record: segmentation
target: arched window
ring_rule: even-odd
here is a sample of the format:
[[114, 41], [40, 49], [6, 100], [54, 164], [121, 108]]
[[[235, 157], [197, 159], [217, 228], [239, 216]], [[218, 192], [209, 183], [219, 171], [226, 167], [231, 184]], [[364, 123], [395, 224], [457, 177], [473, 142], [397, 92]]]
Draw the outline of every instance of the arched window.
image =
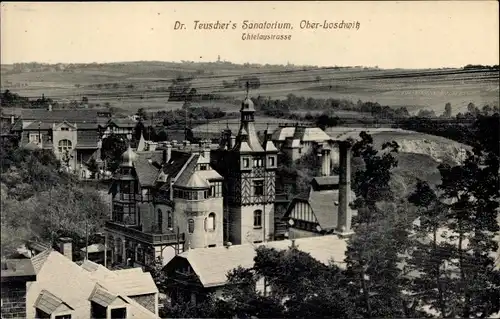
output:
[[167, 211], [167, 227], [169, 228], [173, 228], [172, 212], [171, 211]]
[[262, 227], [262, 211], [260, 210], [255, 210], [254, 213], [254, 228], [258, 228]]
[[211, 212], [213, 213], [210, 213], [206, 222], [206, 229], [209, 231], [214, 231], [215, 229], [215, 213]]
[[193, 219], [189, 219], [188, 222], [188, 231], [189, 233], [193, 233], [194, 231], [194, 221]]
[[68, 151], [72, 149], [72, 144], [70, 140], [65, 139], [58, 141], [58, 149], [59, 153], [62, 153]]

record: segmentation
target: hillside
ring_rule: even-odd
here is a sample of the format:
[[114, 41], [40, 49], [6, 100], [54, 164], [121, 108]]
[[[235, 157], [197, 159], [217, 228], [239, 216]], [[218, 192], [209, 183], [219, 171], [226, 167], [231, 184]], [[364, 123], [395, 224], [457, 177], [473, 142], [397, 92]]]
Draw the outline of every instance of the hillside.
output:
[[121, 63], [74, 65], [3, 65], [1, 73], [1, 90], [8, 89], [23, 96], [37, 98], [43, 94], [55, 100], [70, 99], [80, 100], [82, 96], [87, 96], [90, 102], [99, 103], [109, 102], [111, 106], [123, 108], [133, 113], [142, 108], [160, 110], [168, 110], [168, 88], [173, 80], [180, 76], [192, 78], [189, 83], [200, 93], [212, 93], [228, 99], [241, 99], [245, 94], [243, 88], [235, 87], [224, 87], [223, 82], [230, 83], [243, 75], [254, 75], [260, 79], [260, 87], [251, 90], [251, 95], [281, 100], [291, 93], [302, 97], [347, 99], [355, 102], [359, 100], [375, 102], [393, 107], [406, 107], [411, 113], [423, 108], [434, 110], [438, 114], [442, 113], [447, 102], [452, 104], [454, 114], [465, 111], [469, 102], [473, 102], [480, 107], [487, 104], [491, 106], [499, 105], [499, 70], [465, 69], [406, 70], [402, 69], [388, 70], [356, 67], [350, 68], [323, 68], [290, 66], [250, 65], [237, 65], [229, 63], [180, 63], [158, 62], [131, 62]]

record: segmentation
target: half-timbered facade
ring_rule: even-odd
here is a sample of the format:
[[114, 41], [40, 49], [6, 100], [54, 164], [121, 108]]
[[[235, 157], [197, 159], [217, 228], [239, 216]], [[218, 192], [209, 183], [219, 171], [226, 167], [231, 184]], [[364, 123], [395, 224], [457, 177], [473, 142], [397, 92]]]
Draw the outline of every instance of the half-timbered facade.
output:
[[228, 241], [234, 244], [255, 243], [273, 239], [274, 229], [274, 215], [275, 185], [278, 151], [271, 140], [270, 136], [266, 131], [264, 141], [259, 140], [254, 124], [254, 117], [255, 109], [252, 101], [247, 97], [242, 103], [241, 112], [241, 124], [238, 134], [233, 138], [230, 131], [224, 132], [219, 150], [214, 153], [214, 165], [225, 177], [224, 194], [226, 206], [225, 215]]

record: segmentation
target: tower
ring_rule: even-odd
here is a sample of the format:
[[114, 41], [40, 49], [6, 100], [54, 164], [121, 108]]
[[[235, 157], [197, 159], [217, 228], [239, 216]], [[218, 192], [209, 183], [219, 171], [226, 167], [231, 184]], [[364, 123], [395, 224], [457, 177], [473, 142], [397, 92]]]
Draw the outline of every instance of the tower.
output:
[[228, 150], [225, 156], [226, 185], [227, 207], [226, 219], [229, 225], [228, 229], [229, 241], [235, 244], [255, 243], [273, 239], [274, 227], [275, 173], [277, 166], [277, 157], [278, 151], [272, 142], [266, 129], [264, 141], [259, 141], [255, 125], [255, 111], [254, 104], [248, 96], [248, 82], [247, 84], [247, 95], [241, 106], [240, 112], [241, 114], [240, 127], [234, 143]]

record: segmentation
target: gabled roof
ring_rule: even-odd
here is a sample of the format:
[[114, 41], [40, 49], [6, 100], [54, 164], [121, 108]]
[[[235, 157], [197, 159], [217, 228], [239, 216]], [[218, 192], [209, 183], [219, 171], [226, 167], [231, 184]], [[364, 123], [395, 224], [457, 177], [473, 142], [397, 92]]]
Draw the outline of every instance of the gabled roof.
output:
[[[27, 318], [33, 318], [34, 314], [35, 308], [33, 307], [41, 292], [45, 290], [58, 297], [73, 308], [73, 317], [78, 318], [90, 318], [90, 302], [88, 301], [97, 283], [110, 294], [122, 297], [130, 305], [129, 310], [129, 314], [130, 318], [158, 318], [158, 316], [145, 308], [127, 296], [126, 289], [121, 287], [126, 285], [127, 280], [120, 281], [114, 278], [121, 277], [113, 271], [109, 270], [102, 266], [93, 267], [87, 262], [85, 268], [79, 266], [63, 255], [55, 251], [51, 251], [43, 264], [37, 274], [37, 280], [31, 283], [28, 289], [26, 298], [27, 308]], [[153, 281], [149, 273], [143, 273], [143, 277], [139, 283], [146, 282], [148, 276], [151, 283]], [[151, 287], [148, 282], [145, 290], [141, 285], [139, 290], [149, 291]], [[157, 287], [153, 293], [158, 293]], [[117, 280], [114, 282], [110, 279]], [[126, 278], [126, 276], [120, 278]]]
[[[297, 202], [305, 202], [310, 206], [315, 217], [318, 223], [322, 229], [327, 230], [336, 228], [338, 224], [338, 215], [339, 193], [339, 189], [323, 190], [318, 191], [311, 188], [308, 192], [304, 192], [294, 197], [288, 207], [284, 217], [287, 218], [295, 206]], [[355, 199], [355, 194], [351, 190], [351, 201]], [[357, 211], [352, 211], [353, 215], [356, 215]]]
[[36, 302], [35, 303], [35, 308], [37, 308], [41, 310], [45, 313], [50, 315], [63, 304], [68, 308], [72, 310], [74, 310], [71, 306], [64, 302], [63, 300], [46, 290], [42, 290]]
[[110, 305], [118, 298], [122, 299], [124, 302], [128, 303], [127, 301], [120, 296], [111, 293], [105, 289], [103, 288], [98, 284], [96, 284], [96, 286], [94, 290], [89, 299], [89, 301], [95, 302], [96, 303], [106, 308]]
[[[246, 268], [252, 267], [254, 264], [255, 250], [256, 246], [264, 246], [281, 250], [288, 249], [293, 243], [289, 240], [283, 240], [254, 245], [248, 244], [236, 245], [228, 247], [200, 248], [192, 249], [174, 257], [170, 263], [174, 262], [179, 258], [186, 259], [189, 263], [204, 287], [210, 287], [224, 285], [227, 280], [226, 276], [228, 272], [239, 266]], [[347, 246], [346, 241], [334, 235], [295, 239], [295, 244], [298, 249], [309, 254], [314, 258], [327, 265], [332, 259], [336, 264], [343, 265]]]
[[124, 127], [128, 128], [133, 127], [137, 124], [137, 121], [134, 120], [129, 118], [112, 118], [108, 121], [108, 125], [113, 124], [118, 127]]

